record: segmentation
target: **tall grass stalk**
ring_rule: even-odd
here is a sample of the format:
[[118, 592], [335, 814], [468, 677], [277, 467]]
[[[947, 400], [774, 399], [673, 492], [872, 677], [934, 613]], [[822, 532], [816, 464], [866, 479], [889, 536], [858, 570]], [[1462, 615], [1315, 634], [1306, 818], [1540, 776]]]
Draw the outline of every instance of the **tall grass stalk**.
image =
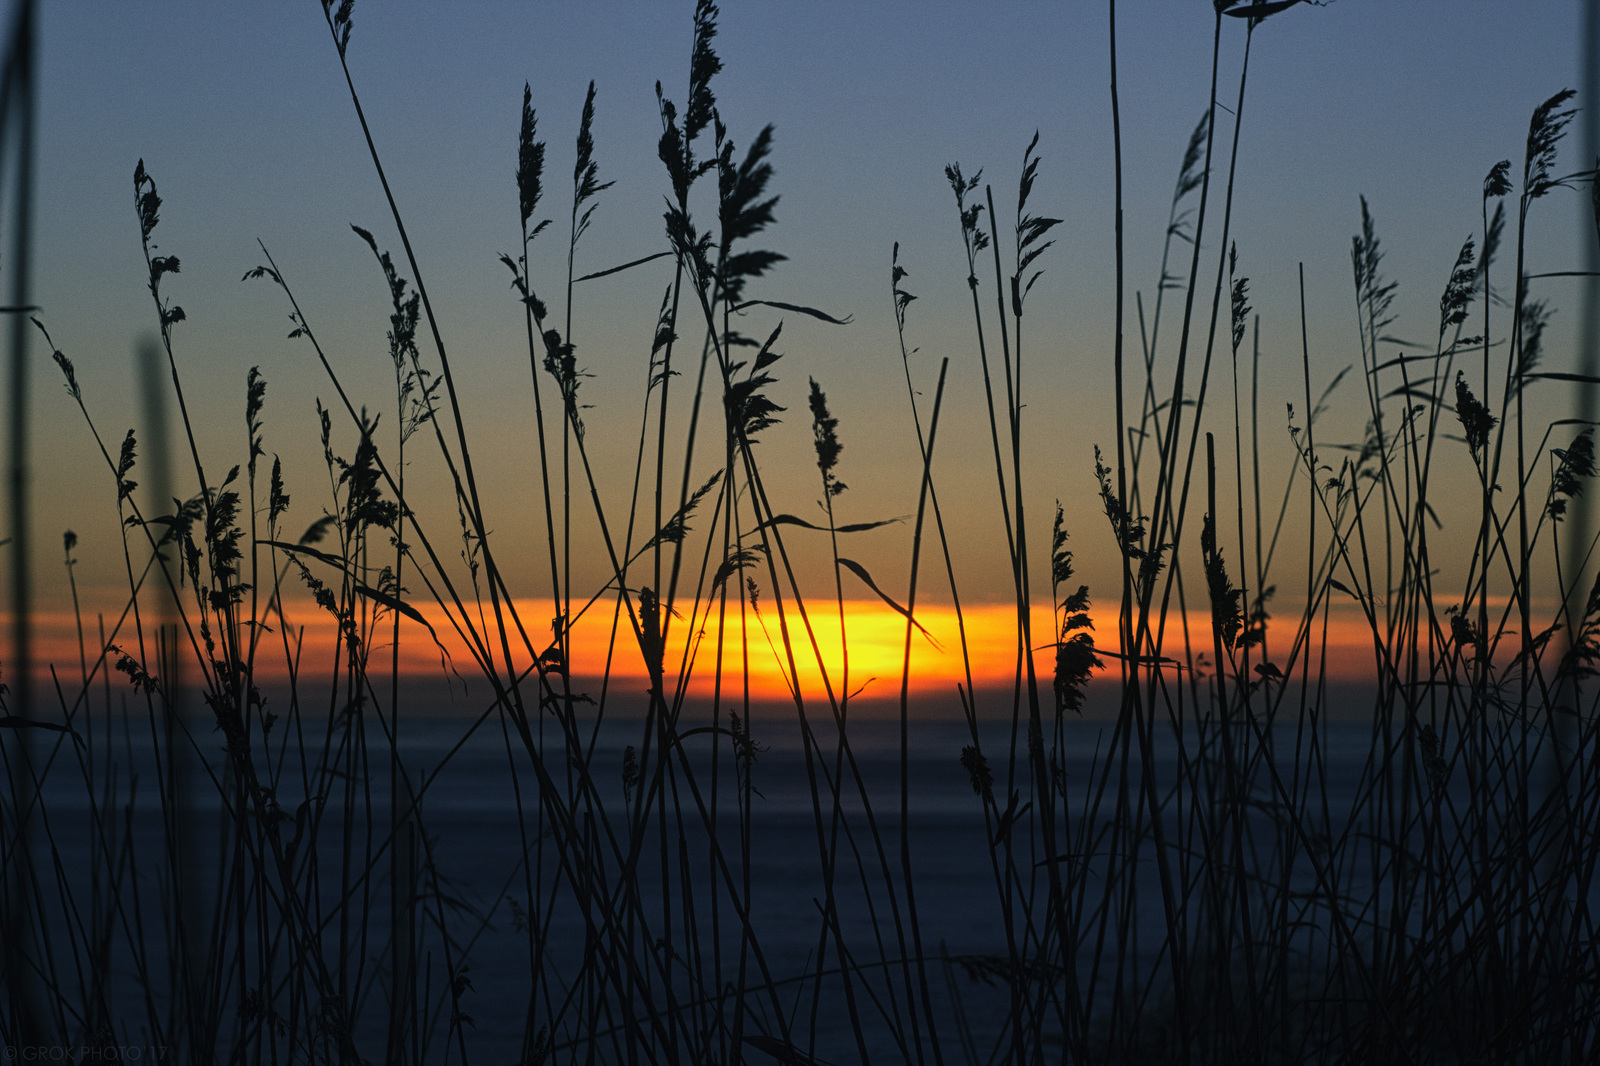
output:
[[[1127, 360], [1124, 189], [1116, 2], [1107, 2], [1114, 168], [1113, 456], [1089, 457], [1109, 531], [1057, 504], [1045, 539], [1027, 410], [1043, 339], [1024, 313], [1060, 286], [1041, 258], [1056, 238], [1037, 132], [1024, 149], [1015, 202], [949, 165], [974, 333], [934, 374], [909, 339], [910, 270], [893, 247], [890, 292], [917, 470], [910, 529], [845, 490], [864, 460], [816, 374], [806, 399], [821, 497], [805, 518], [769, 460], [800, 393], [784, 321], [849, 322], [781, 290], [775, 134], [730, 130], [719, 107], [718, 7], [695, 4], [682, 108], [657, 86], [666, 227], [629, 262], [579, 273], [603, 191], [595, 83], [579, 111], [565, 248], [543, 257], [545, 149], [528, 85], [516, 121], [516, 255], [503, 255], [527, 346], [532, 413], [525, 485], [538, 576], [524, 587], [485, 513], [502, 484], [473, 456], [470, 412], [352, 72], [353, 2], [324, 0], [324, 19], [389, 216], [374, 231], [356, 227], [384, 285], [395, 402], [364, 407], [267, 246], [255, 271], [290, 307], [291, 340], [327, 383], [316, 417], [327, 486], [288, 491], [263, 375], [247, 373], [242, 462], [201, 451], [203, 411], [185, 398], [179, 258], [155, 253], [162, 201], [142, 161], [135, 172], [136, 219], [170, 392], [190, 459], [180, 488], [157, 457], [163, 426], [103, 436], [107, 402], [38, 324], [108, 472], [127, 591], [92, 627], [78, 596], [76, 535], [63, 539], [78, 659], [30, 674], [24, 572], [7, 675], [3, 1040], [106, 1050], [149, 1038], [180, 1062], [457, 1062], [515, 1054], [521, 1063], [890, 1062], [1428, 1063], [1589, 1061], [1599, 1050], [1594, 918], [1600, 731], [1591, 679], [1600, 660], [1600, 581], [1592, 576], [1593, 531], [1569, 520], [1595, 470], [1591, 426], [1528, 423], [1541, 382], [1586, 379], [1538, 364], [1548, 308], [1525, 269], [1534, 201], [1596, 179], [1554, 169], [1570, 112], [1561, 93], [1534, 110], [1518, 190], [1505, 162], [1478, 189], [1482, 229], [1448, 267], [1435, 340], [1403, 343], [1374, 213], [1362, 198], [1352, 257], [1364, 433], [1346, 447], [1326, 422], [1345, 371], [1316, 392], [1304, 270], [1299, 280], [1300, 377], [1284, 449], [1261, 430], [1271, 344], [1232, 243], [1246, 85], [1255, 28], [1294, 2], [1216, 3], [1208, 100], [1180, 161], [1148, 325], [1138, 292], [1139, 360]], [[639, 342], [631, 479], [602, 469], [611, 420], [585, 403], [594, 320], [585, 286], [671, 258], [641, 289], [659, 310]], [[964, 735], [941, 772], [973, 789], [960, 829], [936, 828], [918, 802], [923, 695], [911, 672], [932, 599], [953, 604]], [[1004, 691], [984, 688], [952, 525], [988, 504], [1005, 533], [1014, 668]], [[504, 763], [506, 847], [490, 886], [465, 884], [445, 791], [480, 743]], [[904, 622], [891, 745], [871, 750], [852, 602], [871, 597]], [[941, 428], [967, 402], [984, 404], [994, 485], [950, 481]], [[1348, 726], [1333, 660], [1341, 616], [1371, 640], [1370, 718]], [[1088, 536], [1117, 552], [1115, 636], [1094, 632], [1093, 586], [1077, 581], [1073, 546]], [[416, 746], [441, 728], [409, 671], [424, 651], [473, 709], [438, 752]], [[1211, 189], [1224, 36], [1243, 35], [1224, 189]], [[959, 846], [987, 900], [954, 918], [930, 871]], [[1508, 194], [1518, 206], [1509, 326], [1489, 310]], [[906, 585], [862, 564], [857, 538], [904, 536]], [[787, 828], [762, 790], [781, 787], [786, 733], [801, 818]], [[1232, 404], [1209, 395], [1225, 289]], [[426, 461], [444, 472], [443, 498], [425, 499], [406, 467]], [[1102, 697], [1114, 711], [1090, 746], [1077, 716]], [[1197, 531], [1188, 509], [1203, 435], [1204, 502]], [[758, 661], [782, 676], [784, 707], [757, 688]], [[13, 499], [14, 559], [25, 559], [26, 506]], [[1165, 294], [1181, 289], [1180, 326], [1162, 330]], [[1274, 454], [1288, 459], [1281, 498], [1267, 496]], [[950, 951], [952, 920], [987, 940]], [[999, 209], [1012, 213], [1003, 263]]]
[[[35, 710], [32, 633], [32, 503], [29, 393], [31, 380], [28, 324], [24, 317], [31, 309], [33, 200], [37, 106], [37, 3], [21, 2], [6, 38], [4, 65], [0, 73], [0, 145], [9, 150], [14, 178], [8, 313], [10, 318], [8, 414], [8, 500], [12, 630], [8, 716], [28, 721]], [[6, 868], [0, 883], [5, 913], [0, 918], [0, 944], [11, 961], [4, 984], [9, 1017], [22, 1040], [42, 1036], [45, 1011], [39, 980], [53, 960], [36, 954], [36, 876], [33, 839], [38, 783], [29, 731], [17, 726], [3, 755], [11, 796], [5, 819], [0, 819], [0, 864]]]

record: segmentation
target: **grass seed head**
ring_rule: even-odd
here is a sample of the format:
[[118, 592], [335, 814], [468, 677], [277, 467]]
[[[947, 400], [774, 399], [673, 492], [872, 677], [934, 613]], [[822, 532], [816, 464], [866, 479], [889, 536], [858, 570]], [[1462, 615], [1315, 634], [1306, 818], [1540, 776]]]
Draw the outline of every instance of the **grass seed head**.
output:
[[1565, 515], [1568, 501], [1582, 494], [1584, 483], [1595, 475], [1593, 432], [1591, 428], [1585, 428], [1567, 449], [1552, 449], [1552, 456], [1558, 462], [1552, 479], [1546, 511], [1552, 520], [1558, 521]]
[[1231, 245], [1229, 255], [1229, 273], [1232, 280], [1230, 313], [1231, 319], [1231, 340], [1233, 353], [1236, 357], [1245, 335], [1249, 316], [1252, 310], [1248, 301], [1248, 277], [1232, 278], [1236, 271], [1237, 259], [1237, 245]]
[[983, 797], [985, 803], [993, 803], [993, 794], [994, 778], [986, 757], [976, 745], [967, 745], [962, 748], [960, 759], [961, 764], [968, 774], [969, 781], [975, 793]]
[[343, 60], [346, 53], [353, 26], [352, 16], [354, 0], [340, 0], [336, 9], [334, 7], [334, 0], [322, 0], [324, 13], [334, 37], [339, 56]]
[[1456, 407], [1458, 418], [1464, 429], [1469, 448], [1475, 458], [1486, 447], [1490, 433], [1498, 421], [1484, 404], [1475, 397], [1467, 383], [1463, 372], [1458, 371], [1456, 383]]
[[1531, 117], [1525, 156], [1523, 196], [1529, 200], [1541, 197], [1555, 187], [1564, 183], [1562, 179], [1552, 179], [1549, 172], [1555, 161], [1557, 146], [1566, 133], [1567, 127], [1576, 112], [1576, 108], [1561, 108], [1576, 95], [1574, 90], [1565, 89], [1540, 104]]
[[595, 111], [595, 83], [591, 79], [581, 116], [574, 172], [574, 226], [570, 242], [575, 246], [588, 227], [598, 205], [592, 205], [578, 214], [583, 205], [615, 182], [598, 182], [598, 165], [593, 161], [594, 143], [592, 128]]
[[825, 394], [814, 379], [810, 379], [809, 405], [813, 418], [814, 445], [817, 457], [817, 466], [822, 475], [827, 494], [831, 498], [845, 491], [847, 486], [835, 478], [833, 471], [842, 452], [842, 446], [837, 436], [838, 419], [832, 416], [828, 408]]
[[1512, 187], [1508, 177], [1510, 162], [1508, 159], [1497, 162], [1486, 176], [1483, 183], [1483, 195], [1484, 199], [1503, 197], [1511, 191]]
[[1214, 621], [1226, 650], [1233, 650], [1244, 623], [1242, 604], [1243, 590], [1234, 588], [1226, 571], [1223, 555], [1217, 541], [1214, 517], [1208, 514], [1203, 519], [1201, 542], [1204, 564]]
[[1474, 295], [1478, 270], [1474, 261], [1474, 240], [1469, 236], [1461, 248], [1440, 301], [1440, 321], [1439, 334], [1441, 338], [1452, 327], [1461, 325], [1465, 321]]
[[525, 234], [531, 240], [549, 221], [540, 222], [530, 233], [527, 228], [542, 196], [542, 177], [545, 155], [545, 143], [537, 140], [537, 115], [531, 103], [531, 87], [525, 82], [519, 134], [518, 163], [516, 175], [518, 189], [521, 221]]

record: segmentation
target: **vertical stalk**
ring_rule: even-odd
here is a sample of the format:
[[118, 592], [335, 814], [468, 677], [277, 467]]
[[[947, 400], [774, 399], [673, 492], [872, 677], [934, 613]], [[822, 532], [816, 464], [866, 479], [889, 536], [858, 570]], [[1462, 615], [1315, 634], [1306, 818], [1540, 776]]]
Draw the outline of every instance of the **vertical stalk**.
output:
[[[9, 676], [11, 713], [25, 718], [34, 710], [32, 688], [32, 609], [29, 387], [29, 323], [24, 311], [31, 297], [31, 251], [36, 90], [35, 51], [37, 0], [22, 0], [11, 32], [3, 88], [11, 106], [0, 112], [0, 134], [10, 125], [16, 136], [16, 186], [10, 272], [10, 460], [9, 483], [13, 639]], [[6, 890], [3, 946], [5, 950], [11, 1037], [16, 1044], [37, 1044], [40, 1037], [31, 966], [34, 944], [31, 901], [33, 877], [29, 822], [37, 798], [27, 729], [13, 730], [6, 767], [11, 784], [11, 827], [6, 865], [13, 874]]]

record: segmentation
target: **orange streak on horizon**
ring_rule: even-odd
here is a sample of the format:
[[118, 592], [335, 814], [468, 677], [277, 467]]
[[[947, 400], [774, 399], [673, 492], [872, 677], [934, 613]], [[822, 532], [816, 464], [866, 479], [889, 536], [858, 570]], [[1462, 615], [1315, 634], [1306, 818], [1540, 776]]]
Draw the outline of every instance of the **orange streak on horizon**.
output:
[[[848, 637], [849, 675], [846, 683], [838, 606], [830, 601], [812, 605], [805, 616], [788, 604], [781, 623], [776, 606], [767, 600], [758, 614], [746, 606], [741, 640], [738, 606], [731, 604], [721, 651], [721, 688], [725, 698], [739, 698], [747, 682], [752, 699], [782, 700], [790, 697], [791, 656], [785, 649], [784, 622], [802, 693], [810, 700], [848, 690], [879, 699], [898, 696], [905, 661], [907, 628], [905, 618], [878, 601], [846, 601], [843, 628]], [[967, 659], [962, 658], [962, 628], [952, 605], [918, 606], [917, 619], [929, 633], [911, 632], [909, 693], [953, 695], [958, 684], [982, 689], [1008, 688], [1015, 683], [1018, 662], [1015, 608], [1007, 604], [971, 604], [962, 611]], [[260, 633], [255, 665], [258, 682], [287, 682], [296, 659], [296, 677], [329, 678], [343, 655], [334, 618], [307, 601], [289, 603], [287, 640], [275, 617]], [[616, 620], [616, 641], [610, 644], [615, 602], [600, 602], [574, 624], [572, 675], [575, 690], [595, 690], [608, 667], [614, 690], [642, 696], [649, 688], [648, 672], [626, 610]], [[438, 639], [413, 620], [402, 619], [398, 665], [402, 679], [444, 679], [452, 670], [469, 680], [481, 675], [470, 645], [438, 605], [416, 605]], [[666, 686], [671, 693], [685, 672], [689, 694], [707, 698], [717, 686], [717, 627], [715, 619], [671, 619], [664, 665]], [[1363, 620], [1352, 612], [1336, 612], [1327, 629], [1327, 675], [1330, 680], [1361, 680], [1374, 677], [1374, 640]], [[79, 675], [76, 621], [70, 612], [41, 612], [34, 616], [36, 660], [56, 667], [64, 682]], [[548, 599], [517, 599], [514, 612], [528, 632], [526, 643], [507, 615], [513, 663], [520, 673], [533, 663], [528, 644], [541, 651], [550, 644], [555, 609]], [[1053, 615], [1047, 604], [1032, 611], [1034, 661], [1041, 692], [1048, 692], [1054, 672]], [[392, 660], [392, 615], [383, 616], [367, 635], [369, 672], [387, 678]], [[1269, 629], [1271, 657], [1282, 665], [1296, 619], [1285, 613]], [[1114, 650], [1118, 624], [1114, 610], [1093, 612], [1095, 642], [1104, 650]], [[1191, 612], [1189, 624], [1195, 655], [1211, 656], [1210, 619], [1206, 613]], [[1175, 618], [1168, 618], [1164, 655], [1182, 660], [1182, 634]], [[92, 668], [98, 656], [98, 628], [86, 618], [87, 657]], [[136, 634], [125, 631], [107, 639], [137, 657]], [[503, 654], [497, 634], [486, 652], [504, 676]], [[1117, 660], [1107, 654], [1099, 678], [1114, 678], [1120, 673]], [[493, 618], [486, 607], [477, 631], [495, 633]], [[1321, 652], [1316, 647], [1311, 660], [1315, 677]], [[690, 638], [691, 659], [685, 660], [685, 639]]]

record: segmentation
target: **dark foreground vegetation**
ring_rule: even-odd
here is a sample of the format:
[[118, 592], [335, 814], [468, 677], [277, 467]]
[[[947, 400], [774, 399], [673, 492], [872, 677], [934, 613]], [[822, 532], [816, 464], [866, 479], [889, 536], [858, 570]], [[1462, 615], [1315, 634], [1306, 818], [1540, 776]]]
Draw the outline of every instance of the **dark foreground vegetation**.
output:
[[[542, 586], [512, 588], [495, 554], [478, 478], [451, 362], [397, 208], [395, 254], [359, 229], [390, 289], [394, 394], [382, 403], [348, 395], [270, 253], [250, 276], [283, 300], [329, 383], [320, 429], [334, 501], [308, 530], [284, 528], [290, 492], [262, 431], [266, 381], [248, 374], [242, 455], [200, 455], [183, 390], [179, 259], [152, 244], [165, 205], [141, 162], [133, 197], [182, 451], [163, 511], [135, 483], [157, 477], [115, 404], [75, 374], [66, 324], [43, 334], [102, 453], [124, 546], [129, 597], [100, 631], [81, 613], [79, 657], [34, 674], [31, 702], [0, 719], [6, 777], [0, 1037], [11, 1048], [187, 1062], [596, 1062], [1577, 1063], [1600, 1057], [1600, 966], [1592, 907], [1600, 848], [1600, 722], [1592, 677], [1600, 651], [1600, 586], [1584, 583], [1593, 534], [1571, 506], [1594, 471], [1590, 427], [1525, 423], [1525, 394], [1556, 374], [1537, 362], [1548, 309], [1523, 271], [1526, 221], [1550, 192], [1594, 183], [1555, 165], [1572, 94], [1557, 93], [1534, 110], [1522, 162], [1493, 164], [1482, 184], [1482, 231], [1447, 265], [1435, 344], [1421, 350], [1385, 341], [1394, 291], [1366, 205], [1352, 251], [1362, 364], [1341, 393], [1365, 403], [1365, 439], [1341, 449], [1317, 433], [1333, 385], [1306, 379], [1291, 416], [1295, 471], [1280, 497], [1261, 488], [1248, 285], [1229, 239], [1236, 140], [1216, 134], [1219, 95], [1243, 115], [1250, 35], [1293, 4], [1217, 2], [1216, 32], [1246, 37], [1244, 67], [1213, 73], [1213, 96], [1182, 157], [1153, 304], [1138, 306], [1138, 342], [1116, 333], [1115, 438], [1095, 461], [1106, 524], [1074, 531], [1118, 546], [1122, 577], [1092, 595], [1119, 604], [1117, 632], [1091, 635], [1089, 589], [1076, 582], [1062, 513], [1023, 480], [1025, 311], [1057, 221], [1035, 204], [1036, 145], [1028, 145], [1006, 234], [981, 176], [948, 167], [987, 407], [994, 483], [945, 486], [936, 455], [946, 372], [913, 359], [914, 299], [898, 261], [889, 281], [921, 465], [905, 557], [909, 584], [849, 559], [841, 433], [818, 382], [808, 393], [825, 521], [796, 520], [764, 479], [758, 440], [778, 416], [781, 317], [825, 312], [753, 294], [781, 261], [761, 243], [775, 216], [770, 131], [725, 130], [715, 102], [717, 8], [701, 0], [685, 97], [659, 96], [672, 284], [637, 364], [642, 400], [631, 495], [618, 507], [591, 465], [571, 311], [574, 252], [608, 185], [594, 157], [592, 85], [557, 223], [545, 219], [545, 147], [525, 95], [517, 152], [522, 242], [504, 261], [528, 341], [531, 475], [515, 488], [543, 528]], [[917, 876], [934, 841], [913, 833], [910, 667], [900, 681], [894, 757], [869, 763], [852, 744], [850, 668], [819, 651], [811, 619], [873, 594], [904, 615], [908, 665], [920, 599], [994, 596], [962, 585], [945, 536], [954, 494], [1002, 514], [1018, 612], [1015, 685], [980, 707], [969, 676], [960, 691], [968, 738], [945, 753], [983, 824], [968, 861], [992, 887], [981, 919], [999, 932], [987, 951], [953, 955], [924, 934], [939, 901]], [[405, 741], [420, 712], [401, 681], [401, 641], [466, 649], [440, 662], [492, 695], [461, 733], [502, 738], [514, 837], [499, 841], [509, 880], [480, 908], [458, 892], [430, 822], [439, 765], [408, 763]], [[815, 908], [762, 925], [763, 757], [780, 725], [756, 722], [746, 663], [776, 654], [790, 680], [814, 660], [824, 684], [792, 687]], [[1326, 638], [1334, 603], [1356, 605], [1371, 631], [1375, 677], [1361, 755], [1330, 770]], [[610, 679], [570, 675], [570, 624], [610, 616], [615, 652], [647, 665], [649, 705], [623, 713]], [[1096, 672], [1120, 679], [1117, 714], [1087, 766], [1069, 757], [1070, 730]], [[486, 936], [517, 948], [513, 1011], [488, 1017], [473, 962]], [[450, 471], [450, 500], [409, 498], [404, 473], [412, 449], [434, 449]], [[1446, 471], [1477, 486], [1468, 512], [1430, 508], [1429, 486]], [[353, 46], [351, 1], [323, 0], [334, 62]], [[798, 573], [787, 545], [800, 536], [830, 540], [832, 570]], [[603, 588], [573, 587], [574, 551], [603, 551], [614, 576]], [[296, 614], [335, 618], [337, 647], [301, 646]], [[557, 618], [520, 618], [513, 599], [554, 594]], [[775, 935], [810, 943], [804, 964], [780, 970]], [[1279, 543], [1287, 509], [1304, 513], [1305, 543]], [[1054, 646], [1054, 674], [1036, 674], [1030, 649]], [[1186, 607], [1209, 603], [1211, 626], [1190, 630]], [[597, 546], [575, 544], [578, 519], [603, 530]], [[1118, 230], [1117, 322], [1128, 319]], [[1301, 610], [1269, 617], [1274, 585]]]

